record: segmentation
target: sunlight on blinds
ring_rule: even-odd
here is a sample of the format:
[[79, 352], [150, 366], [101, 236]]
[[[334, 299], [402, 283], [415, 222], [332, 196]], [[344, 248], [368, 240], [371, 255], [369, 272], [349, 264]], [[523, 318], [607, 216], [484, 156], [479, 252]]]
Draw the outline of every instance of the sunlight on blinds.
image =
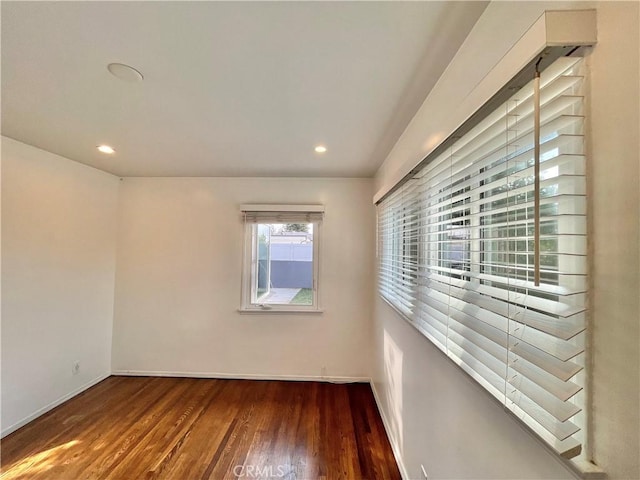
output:
[[378, 205], [379, 290], [381, 295], [439, 348], [565, 458], [580, 454], [583, 435], [585, 320], [587, 280], [586, 209], [585, 184], [583, 63], [580, 58], [562, 57], [543, 71], [540, 78], [539, 285], [534, 281], [535, 228], [534, 125], [534, 79], [414, 175]]

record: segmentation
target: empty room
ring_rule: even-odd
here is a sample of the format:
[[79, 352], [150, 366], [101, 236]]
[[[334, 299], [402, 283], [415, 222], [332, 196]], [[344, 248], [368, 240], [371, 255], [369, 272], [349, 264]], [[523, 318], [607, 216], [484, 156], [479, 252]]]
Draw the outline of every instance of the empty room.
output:
[[151, 479], [416, 479], [640, 479], [640, 3], [633, 1], [234, 1], [49, 1], [1, 1], [1, 395], [0, 480]]

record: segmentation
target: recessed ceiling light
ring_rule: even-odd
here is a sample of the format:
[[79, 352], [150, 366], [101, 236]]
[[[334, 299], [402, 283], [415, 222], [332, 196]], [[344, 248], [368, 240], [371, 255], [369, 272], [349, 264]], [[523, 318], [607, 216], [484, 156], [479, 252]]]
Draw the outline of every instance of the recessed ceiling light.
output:
[[111, 146], [105, 145], [100, 145], [96, 147], [101, 153], [108, 154], [113, 154], [116, 152], [115, 151]]
[[327, 149], [326, 147], [322, 145], [319, 145], [314, 148], [314, 149], [316, 153], [324, 153], [328, 150]]
[[107, 68], [112, 75], [123, 81], [133, 83], [137, 82], [141, 82], [144, 78], [141, 72], [130, 66], [124, 64], [118, 63], [112, 63], [107, 65]]

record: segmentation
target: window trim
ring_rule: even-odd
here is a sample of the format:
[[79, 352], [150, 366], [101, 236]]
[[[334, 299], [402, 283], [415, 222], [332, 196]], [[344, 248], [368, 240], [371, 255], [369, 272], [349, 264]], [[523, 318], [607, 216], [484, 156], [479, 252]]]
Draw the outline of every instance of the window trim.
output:
[[[313, 297], [312, 305], [259, 304], [251, 302], [254, 258], [254, 253], [256, 246], [256, 226], [262, 222], [255, 223], [244, 221], [243, 225], [244, 229], [241, 300], [241, 305], [238, 311], [243, 314], [318, 314], [324, 311], [320, 306], [320, 290], [319, 286], [320, 266], [320, 255], [322, 231], [322, 220], [316, 219], [304, 223], [313, 224], [313, 285], [312, 289]], [[241, 209], [244, 214], [248, 212], [271, 212], [285, 214], [298, 213], [302, 214], [324, 212], [324, 207], [319, 205], [242, 205]]]

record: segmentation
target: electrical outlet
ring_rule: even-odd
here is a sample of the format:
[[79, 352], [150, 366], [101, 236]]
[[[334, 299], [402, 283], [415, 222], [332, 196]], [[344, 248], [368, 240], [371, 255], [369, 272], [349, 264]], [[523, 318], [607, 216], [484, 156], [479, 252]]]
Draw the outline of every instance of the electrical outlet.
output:
[[75, 375], [79, 374], [80, 368], [80, 361], [74, 361], [72, 365], [72, 374]]
[[421, 471], [423, 480], [428, 480], [428, 476], [425, 468], [424, 465], [421, 464]]

